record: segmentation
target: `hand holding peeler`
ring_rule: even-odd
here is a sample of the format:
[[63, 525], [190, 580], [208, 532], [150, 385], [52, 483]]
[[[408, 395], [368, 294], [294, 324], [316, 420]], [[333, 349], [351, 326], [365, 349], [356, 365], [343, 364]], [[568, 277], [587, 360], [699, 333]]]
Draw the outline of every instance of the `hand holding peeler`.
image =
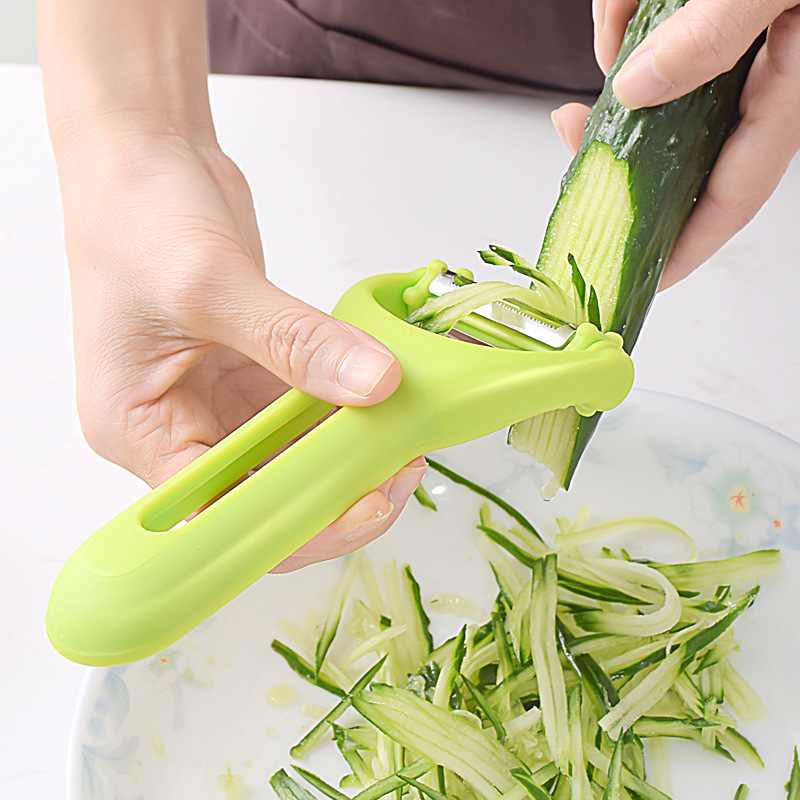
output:
[[98, 530], [68, 559], [53, 588], [45, 623], [55, 649], [74, 661], [99, 666], [123, 664], [150, 656], [171, 645], [286, 558], [360, 499], [419, 455], [475, 439], [545, 411], [574, 406], [584, 415], [612, 408], [624, 399], [633, 382], [633, 365], [617, 334], [602, 333], [587, 322], [575, 328], [538, 319], [530, 309], [500, 302], [472, 313], [456, 326], [454, 336], [439, 336], [405, 322], [411, 303], [454, 288], [459, 279], [438, 269], [369, 277], [350, 288], [335, 307], [333, 316], [366, 330], [390, 348], [402, 366], [402, 381], [392, 396], [373, 406], [340, 408], [292, 389], [196, 460]]

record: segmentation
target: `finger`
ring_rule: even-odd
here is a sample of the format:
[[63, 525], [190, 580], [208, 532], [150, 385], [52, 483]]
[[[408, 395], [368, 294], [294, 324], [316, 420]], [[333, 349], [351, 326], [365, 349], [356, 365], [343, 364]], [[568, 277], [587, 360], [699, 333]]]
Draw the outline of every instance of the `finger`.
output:
[[794, 3], [789, 0], [692, 0], [653, 30], [631, 54], [614, 79], [613, 85], [616, 96], [622, 104], [632, 108], [659, 105], [683, 95], [733, 67], [759, 35], [784, 9]]
[[[174, 475], [208, 450], [209, 445], [198, 442], [182, 443], [181, 449], [175, 452], [153, 452], [149, 457], [145, 453], [141, 463], [142, 468], [140, 477], [153, 489]], [[132, 470], [137, 476], [140, 471]]]
[[619, 54], [626, 27], [637, 7], [637, 0], [593, 0], [594, 46], [596, 59], [603, 72], [607, 72]]
[[411, 462], [392, 478], [360, 500], [333, 523], [303, 546], [298, 551], [272, 570], [273, 574], [293, 571], [309, 564], [339, 557], [359, 549], [380, 536], [390, 528], [421, 481], [427, 466], [425, 459], [421, 457]]
[[800, 97], [796, 85], [800, 67], [800, 8], [782, 14], [770, 30], [765, 47], [759, 52], [749, 75], [742, 97], [742, 121], [725, 144], [698, 203], [679, 236], [663, 275], [660, 288], [667, 288], [686, 276], [706, 260], [751, 219], [773, 192], [800, 145]]
[[238, 281], [223, 280], [222, 284], [211, 288], [209, 295], [218, 299], [204, 307], [198, 303], [203, 312], [194, 312], [193, 322], [198, 334], [237, 350], [252, 359], [289, 384], [307, 393], [337, 405], [368, 405], [385, 399], [397, 388], [401, 377], [400, 365], [388, 348], [364, 331], [331, 317], [282, 291], [253, 271], [242, 270]]
[[562, 141], [573, 155], [577, 152], [581, 142], [586, 121], [590, 109], [581, 103], [569, 103], [562, 106], [551, 113], [551, 120]]

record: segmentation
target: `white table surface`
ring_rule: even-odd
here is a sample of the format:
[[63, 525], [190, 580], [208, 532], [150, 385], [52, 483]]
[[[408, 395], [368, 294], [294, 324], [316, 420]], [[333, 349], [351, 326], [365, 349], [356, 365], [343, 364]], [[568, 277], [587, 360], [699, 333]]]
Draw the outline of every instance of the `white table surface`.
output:
[[[380, 271], [411, 269], [437, 256], [455, 265], [476, 267], [475, 249], [497, 242], [535, 258], [568, 156], [549, 123], [549, 102], [469, 93], [278, 79], [214, 77], [210, 85], [220, 140], [251, 181], [274, 282], [329, 311], [341, 291], [360, 277]], [[66, 750], [72, 714], [85, 669], [62, 658], [50, 647], [43, 626], [48, 593], [62, 563], [86, 536], [144, 492], [142, 483], [94, 455], [82, 440], [75, 410], [68, 285], [56, 175], [46, 132], [38, 69], [0, 65], [0, 360], [3, 432], [0, 590], [0, 797], [30, 799], [63, 797]], [[798, 345], [800, 164], [796, 159], [778, 190], [754, 222], [700, 271], [657, 299], [636, 351], [637, 385], [689, 397], [734, 411], [800, 441], [800, 360]]]

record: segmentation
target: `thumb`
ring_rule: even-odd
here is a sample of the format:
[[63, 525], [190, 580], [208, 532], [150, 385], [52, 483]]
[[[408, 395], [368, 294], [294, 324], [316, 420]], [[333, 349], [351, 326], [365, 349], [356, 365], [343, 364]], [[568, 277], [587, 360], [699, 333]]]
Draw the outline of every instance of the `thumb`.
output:
[[628, 57], [613, 80], [614, 92], [621, 103], [630, 108], [648, 107], [663, 104], [684, 95], [733, 67], [759, 35], [783, 9], [786, 0], [767, 0], [755, 3], [750, 0], [692, 0], [656, 27]]
[[210, 329], [203, 332], [205, 337], [230, 347], [246, 355], [295, 388], [336, 405], [364, 406], [379, 402], [393, 393], [401, 380], [401, 367], [394, 355], [376, 339], [362, 330], [334, 318], [280, 290], [261, 276], [253, 275], [228, 292], [229, 296], [208, 312]]

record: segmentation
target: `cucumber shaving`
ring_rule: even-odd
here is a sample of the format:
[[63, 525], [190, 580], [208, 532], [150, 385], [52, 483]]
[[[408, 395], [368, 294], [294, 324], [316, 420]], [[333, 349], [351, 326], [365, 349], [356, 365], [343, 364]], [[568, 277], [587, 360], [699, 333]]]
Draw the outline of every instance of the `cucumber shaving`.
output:
[[[726, 560], [675, 564], [631, 560], [624, 550], [589, 556], [582, 548], [604, 535], [644, 527], [675, 534], [697, 552], [688, 534], [665, 521], [636, 517], [593, 525], [585, 509], [575, 520], [558, 519], [559, 533], [552, 548], [522, 514], [500, 498], [429, 459], [430, 466], [483, 498], [475, 538], [498, 590], [483, 624], [467, 624], [445, 641], [433, 641], [423, 591], [409, 567], [388, 561], [378, 573], [366, 557], [348, 558], [317, 641], [296, 644], [315, 664], [284, 643], [272, 645], [298, 675], [338, 696], [335, 704], [290, 751], [298, 759], [333, 742], [348, 770], [337, 786], [298, 765], [297, 781], [281, 769], [270, 782], [281, 799], [377, 800], [388, 795], [415, 800], [669, 800], [669, 771], [665, 742], [678, 738], [709, 751], [709, 756], [743, 761], [757, 769], [763, 765], [754, 745], [738, 730], [737, 715], [753, 720], [763, 715], [763, 705], [727, 658], [736, 648], [733, 625], [756, 600], [759, 581], [780, 567], [777, 551], [762, 551]], [[796, 761], [787, 789], [790, 798], [800, 800], [800, 767]]]

